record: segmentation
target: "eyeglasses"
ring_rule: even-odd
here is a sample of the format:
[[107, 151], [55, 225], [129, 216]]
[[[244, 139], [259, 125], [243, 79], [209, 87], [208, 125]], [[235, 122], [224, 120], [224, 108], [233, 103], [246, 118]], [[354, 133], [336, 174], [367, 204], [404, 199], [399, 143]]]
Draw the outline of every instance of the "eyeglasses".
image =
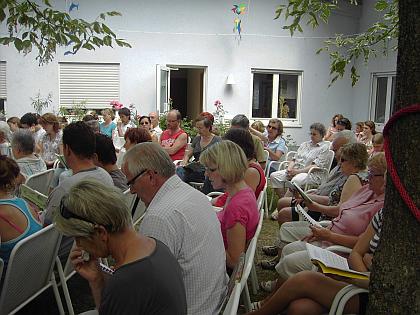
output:
[[147, 122], [140, 122], [140, 125], [149, 125], [149, 124], [148, 120]]
[[127, 187], [128, 185], [131, 189], [131, 187], [135, 182], [135, 181], [143, 175], [148, 170], [146, 169], [145, 169], [140, 172], [129, 181], [127, 183]]
[[269, 125], [265, 128], [269, 129], [278, 130], [278, 129], [279, 128]]
[[382, 177], [384, 176], [383, 172], [382, 174], [376, 174], [372, 171], [369, 170], [368, 173], [368, 177]]
[[216, 168], [205, 167], [205, 171], [207, 172], [211, 172], [212, 173], [216, 171], [218, 169]]
[[[67, 208], [64, 204], [63, 200], [61, 200], [60, 205], [60, 213], [63, 218], [68, 220], [69, 219], [76, 219], [89, 223], [93, 225], [102, 225], [94, 222], [90, 220], [80, 216], [74, 213]], [[111, 230], [111, 226], [109, 225], [103, 225], [109, 232]]]

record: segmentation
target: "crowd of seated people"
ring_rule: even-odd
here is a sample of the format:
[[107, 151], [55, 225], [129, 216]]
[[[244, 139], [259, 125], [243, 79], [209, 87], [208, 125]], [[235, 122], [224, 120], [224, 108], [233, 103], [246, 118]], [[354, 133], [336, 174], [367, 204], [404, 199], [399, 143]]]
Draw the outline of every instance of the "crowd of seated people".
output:
[[[31, 130], [12, 129], [11, 148], [16, 162], [3, 156], [1, 161], [13, 175], [4, 189], [14, 191], [20, 172], [26, 177], [52, 166], [56, 154], [62, 154], [71, 172], [60, 179], [48, 198], [47, 205], [40, 217], [40, 224], [23, 199], [19, 206], [13, 206], [18, 221], [9, 220], [2, 201], [12, 199], [8, 191], [0, 201], [0, 222], [15, 230], [7, 236], [1, 229], [1, 257], [7, 239], [18, 241], [23, 238], [21, 223], [33, 226], [35, 231], [54, 222], [63, 234], [77, 238], [77, 247], [69, 254], [76, 269], [90, 283], [97, 308], [103, 313], [113, 313], [114, 307], [138, 309], [146, 313], [159, 308], [162, 314], [211, 314], [219, 312], [226, 293], [227, 279], [255, 233], [259, 219], [257, 200], [266, 183], [264, 171], [265, 163], [281, 160], [288, 151], [283, 134], [283, 124], [279, 118], [269, 119], [266, 128], [261, 122], [250, 127], [249, 119], [240, 113], [231, 120], [231, 127], [222, 138], [214, 134], [212, 128], [214, 117], [209, 113], [201, 113], [194, 122], [199, 134], [191, 140], [181, 126], [182, 117], [177, 109], [166, 113], [167, 129], [159, 134], [159, 116], [155, 113], [140, 117], [138, 129], [130, 118], [130, 110], [123, 108], [119, 110], [120, 122], [114, 123], [114, 111], [103, 110], [104, 123], [100, 124], [94, 115], [86, 115], [82, 122], [73, 122], [61, 130], [58, 117], [49, 113], [37, 118], [35, 114], [24, 114], [20, 126]], [[353, 247], [373, 216], [383, 204], [385, 163], [382, 134], [370, 135], [365, 129], [374, 130], [370, 123], [365, 121], [360, 139], [351, 130], [351, 122], [341, 115], [335, 115], [328, 133], [320, 122], [310, 125], [311, 140], [302, 143], [286, 170], [270, 172], [271, 185], [280, 193], [287, 179], [301, 186], [308, 182], [321, 185], [310, 196], [313, 202], [309, 204], [289, 190], [277, 203], [281, 240], [290, 244], [283, 246], [279, 243], [271, 249], [280, 258], [271, 262], [279, 274], [279, 279], [263, 287], [274, 291], [273, 295], [259, 304], [262, 308], [283, 310], [277, 306], [280, 292], [304, 279], [315, 281], [319, 276], [309, 272], [293, 276], [300, 271], [312, 267], [300, 237], [320, 246], [339, 244]], [[138, 287], [141, 293], [144, 288], [133, 273], [150, 274], [144, 264], [131, 265], [143, 258], [156, 267], [165, 264], [177, 272], [161, 277], [174, 279], [169, 285], [150, 277], [159, 292], [178, 291], [170, 293], [164, 303], [157, 302], [155, 294], [145, 293], [151, 303], [143, 303], [140, 298], [135, 301], [126, 301], [124, 292], [117, 290], [120, 281], [131, 280], [127, 290]], [[121, 193], [128, 189], [145, 203], [147, 210], [139, 226], [140, 235], [135, 232]], [[103, 282], [96, 267], [97, 258], [112, 255], [115, 259], [115, 282]], [[204, 195], [187, 183], [196, 180], [202, 182], [209, 181], [212, 190], [220, 190], [225, 193], [211, 202], [222, 209], [217, 213]], [[316, 228], [300, 221], [295, 209], [298, 203], [316, 220], [322, 216], [332, 218], [332, 224], [326, 228]], [[326, 167], [329, 148], [334, 151], [337, 164], [331, 171], [326, 182], [322, 183], [315, 173], [308, 177], [308, 172], [313, 166]], [[125, 139], [121, 170], [117, 165], [117, 152], [112, 139], [117, 136]], [[197, 167], [195, 176], [187, 176], [189, 161], [193, 155]], [[91, 253], [91, 260], [85, 262], [81, 257], [82, 250]], [[32, 164], [40, 161], [46, 166], [32, 169]], [[297, 295], [284, 305], [290, 305], [301, 296]], [[314, 301], [325, 307], [324, 301], [314, 297]], [[174, 160], [183, 160], [177, 168]], [[135, 250], [140, 245], [145, 246], [143, 251]], [[365, 147], [370, 137], [371, 149]], [[11, 120], [8, 125], [20, 123]], [[124, 243], [123, 238], [133, 241]], [[71, 247], [66, 246], [67, 255]], [[268, 152], [267, 162], [264, 150]], [[341, 283], [332, 288], [342, 287]]]

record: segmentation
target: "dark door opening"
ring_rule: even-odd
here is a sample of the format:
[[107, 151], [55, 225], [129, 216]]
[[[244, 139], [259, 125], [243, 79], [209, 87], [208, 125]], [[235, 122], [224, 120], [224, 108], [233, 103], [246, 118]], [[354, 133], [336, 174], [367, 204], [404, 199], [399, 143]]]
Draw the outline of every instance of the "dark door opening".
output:
[[204, 76], [205, 68], [187, 68], [176, 66], [177, 70], [171, 70], [170, 75], [170, 97], [172, 100], [172, 107], [179, 110], [183, 117], [187, 117], [189, 119], [194, 119], [199, 113], [203, 111]]

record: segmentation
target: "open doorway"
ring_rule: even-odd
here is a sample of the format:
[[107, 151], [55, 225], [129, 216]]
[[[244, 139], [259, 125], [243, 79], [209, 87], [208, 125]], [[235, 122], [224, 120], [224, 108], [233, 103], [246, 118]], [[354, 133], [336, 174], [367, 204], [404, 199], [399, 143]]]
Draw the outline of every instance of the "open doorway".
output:
[[171, 68], [178, 69], [170, 71], [170, 97], [172, 100], [173, 107], [179, 110], [183, 117], [187, 117], [190, 119], [194, 119], [199, 113], [203, 111], [204, 95], [205, 67], [195, 67], [171, 66]]

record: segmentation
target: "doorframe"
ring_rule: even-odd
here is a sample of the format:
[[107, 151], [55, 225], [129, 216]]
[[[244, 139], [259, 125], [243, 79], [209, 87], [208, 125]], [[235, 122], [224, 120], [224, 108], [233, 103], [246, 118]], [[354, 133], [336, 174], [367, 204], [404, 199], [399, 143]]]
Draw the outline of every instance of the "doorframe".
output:
[[[168, 64], [166, 65], [168, 68], [183, 69], [199, 69], [203, 70], [203, 90], [202, 97], [203, 111], [207, 111], [207, 104], [208, 84], [208, 77], [207, 79], [208, 73], [208, 66], [192, 65], [169, 64]], [[169, 75], [170, 77], [170, 72]]]

